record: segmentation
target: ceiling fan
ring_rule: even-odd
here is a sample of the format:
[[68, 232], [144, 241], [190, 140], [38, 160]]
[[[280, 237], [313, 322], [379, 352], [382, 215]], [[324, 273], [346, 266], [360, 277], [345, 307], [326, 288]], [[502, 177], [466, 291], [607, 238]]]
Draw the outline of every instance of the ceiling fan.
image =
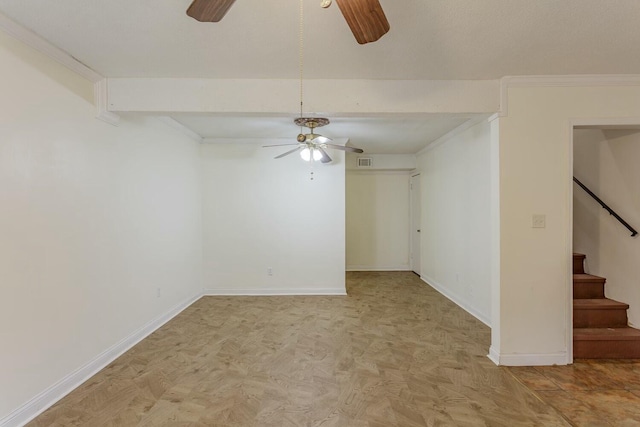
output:
[[[389, 31], [390, 25], [378, 0], [335, 0], [358, 43], [363, 44], [376, 41]], [[218, 22], [222, 19], [236, 0], [194, 0], [187, 11], [187, 15], [201, 22]], [[332, 0], [321, 0], [321, 7], [326, 8], [331, 5]]]
[[332, 139], [315, 133], [316, 128], [329, 124], [329, 119], [325, 118], [315, 118], [301, 117], [294, 120], [295, 124], [301, 127], [307, 127], [310, 133], [300, 133], [297, 138], [297, 143], [266, 145], [262, 147], [295, 146], [297, 147], [275, 157], [276, 160], [299, 151], [301, 156], [305, 161], [319, 161], [323, 163], [328, 163], [332, 161], [325, 148], [331, 147], [333, 149], [357, 153], [363, 153], [362, 149], [344, 146], [330, 143]]

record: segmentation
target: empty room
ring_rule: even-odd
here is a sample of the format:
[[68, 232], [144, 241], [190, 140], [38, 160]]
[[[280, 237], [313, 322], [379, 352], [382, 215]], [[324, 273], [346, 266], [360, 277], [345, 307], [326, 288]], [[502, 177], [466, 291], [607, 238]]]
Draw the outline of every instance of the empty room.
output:
[[640, 276], [639, 265], [640, 190], [636, 165], [640, 158], [640, 3], [636, 0], [456, 0], [452, 1], [328, 0], [164, 0], [129, 2], [122, 0], [0, 0], [0, 426], [616, 426], [640, 424]]

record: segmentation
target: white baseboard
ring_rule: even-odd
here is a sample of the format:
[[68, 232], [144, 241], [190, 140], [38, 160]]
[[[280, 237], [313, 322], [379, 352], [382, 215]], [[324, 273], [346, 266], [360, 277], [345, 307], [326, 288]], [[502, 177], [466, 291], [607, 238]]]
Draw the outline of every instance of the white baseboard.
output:
[[165, 313], [152, 320], [97, 356], [92, 360], [52, 385], [0, 420], [0, 427], [16, 427], [23, 426], [50, 407], [113, 361], [195, 302], [201, 297], [203, 293], [199, 292], [197, 294], [178, 304]]
[[500, 356], [498, 351], [492, 346], [491, 345], [489, 352], [489, 354], [487, 356], [493, 363], [499, 366], [500, 364]]
[[458, 296], [449, 291], [448, 289], [434, 280], [424, 275], [423, 274], [420, 278], [427, 284], [433, 288], [447, 298], [489, 327], [491, 327], [491, 320], [487, 317], [466, 303]]
[[271, 289], [242, 289], [234, 288], [232, 289], [205, 289], [203, 293], [206, 296], [343, 296], [347, 295], [346, 290], [339, 288], [311, 288], [307, 289], [293, 288]]
[[564, 365], [570, 364], [567, 360], [567, 353], [563, 352], [546, 354], [500, 354], [495, 348], [491, 347], [488, 357], [497, 365], [506, 366], [541, 366]]
[[358, 271], [371, 271], [375, 272], [396, 271], [412, 271], [410, 267], [406, 265], [394, 266], [377, 266], [355, 265], [347, 265], [345, 270], [349, 272]]

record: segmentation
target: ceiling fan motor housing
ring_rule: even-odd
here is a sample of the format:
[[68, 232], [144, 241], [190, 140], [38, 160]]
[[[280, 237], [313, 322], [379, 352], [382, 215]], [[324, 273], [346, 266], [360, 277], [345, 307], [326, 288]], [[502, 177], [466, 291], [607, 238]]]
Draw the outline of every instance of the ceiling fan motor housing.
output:
[[324, 126], [330, 123], [329, 119], [325, 118], [311, 117], [302, 117], [294, 119], [294, 123], [299, 126], [303, 126], [312, 129]]

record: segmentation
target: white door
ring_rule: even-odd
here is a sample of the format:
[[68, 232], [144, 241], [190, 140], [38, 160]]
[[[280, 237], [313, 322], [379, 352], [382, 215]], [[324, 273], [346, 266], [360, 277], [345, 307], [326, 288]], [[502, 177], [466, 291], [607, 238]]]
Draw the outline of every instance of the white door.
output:
[[421, 207], [420, 174], [412, 175], [410, 181], [411, 221], [411, 269], [420, 276], [421, 256]]

